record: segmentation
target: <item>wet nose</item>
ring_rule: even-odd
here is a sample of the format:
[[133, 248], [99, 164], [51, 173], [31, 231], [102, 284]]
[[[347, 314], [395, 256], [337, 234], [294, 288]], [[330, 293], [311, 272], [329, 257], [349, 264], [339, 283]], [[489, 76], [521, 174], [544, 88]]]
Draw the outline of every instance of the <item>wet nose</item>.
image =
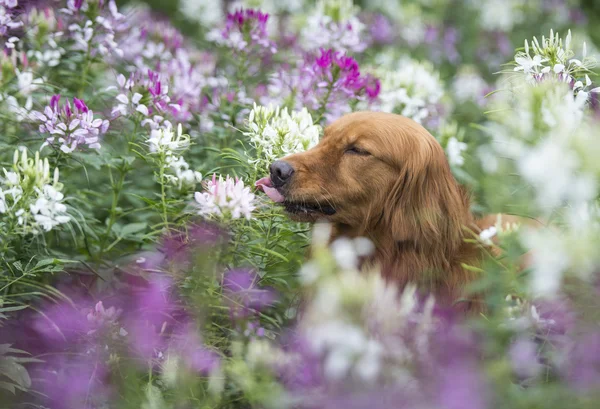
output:
[[270, 167], [270, 171], [271, 177], [272, 182], [275, 187], [281, 187], [285, 185], [289, 180], [294, 173], [294, 169], [291, 164], [285, 161], [279, 160], [273, 163]]

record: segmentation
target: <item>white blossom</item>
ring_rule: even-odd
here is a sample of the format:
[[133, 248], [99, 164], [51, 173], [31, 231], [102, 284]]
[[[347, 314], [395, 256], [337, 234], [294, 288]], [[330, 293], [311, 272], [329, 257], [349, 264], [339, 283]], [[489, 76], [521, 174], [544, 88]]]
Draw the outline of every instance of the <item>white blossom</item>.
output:
[[361, 52], [366, 48], [365, 35], [365, 26], [357, 17], [358, 9], [354, 5], [352, 0], [320, 0], [314, 9], [314, 12], [308, 16], [307, 22], [306, 26], [302, 29], [300, 38], [303, 45], [308, 49], [317, 50], [322, 48], [345, 52]]
[[0, 212], [6, 220], [12, 220], [16, 223], [12, 226], [17, 234], [37, 234], [43, 231], [47, 232], [59, 225], [70, 222], [70, 217], [67, 213], [67, 206], [63, 203], [64, 197], [62, 190], [62, 185], [58, 182], [59, 176], [58, 167], [51, 176], [49, 164], [47, 159], [41, 160], [37, 151], [34, 158], [28, 158], [26, 150], [15, 150], [12, 170], [2, 169], [2, 175], [0, 175]]
[[456, 137], [452, 137], [447, 141], [446, 151], [449, 162], [451, 166], [462, 166], [464, 163], [464, 158], [462, 155], [463, 152], [467, 150], [468, 147], [466, 143], [459, 141]]
[[202, 193], [198, 192], [195, 193], [195, 198], [198, 209], [198, 214], [205, 216], [231, 217], [233, 219], [244, 217], [249, 220], [252, 212], [255, 208], [254, 202], [255, 196], [250, 190], [250, 188], [245, 186], [242, 180], [231, 178], [228, 174], [225, 180], [220, 175], [218, 180], [214, 174], [212, 180], [207, 182], [206, 191]]
[[381, 80], [381, 91], [379, 95], [380, 104], [375, 107], [382, 111], [397, 113], [410, 118], [419, 123], [423, 123], [437, 112], [438, 107], [444, 94], [444, 87], [439, 75], [429, 63], [423, 63], [408, 59], [405, 59], [397, 63], [397, 68], [391, 70], [383, 68], [375, 69], [373, 74]]
[[288, 112], [287, 108], [281, 109], [271, 105], [267, 107], [255, 105], [248, 118], [247, 131], [243, 133], [257, 150], [257, 157], [251, 161], [258, 168], [266, 169], [275, 160], [281, 157], [309, 149], [317, 144], [321, 130], [320, 126], [313, 123], [313, 119], [306, 108], [299, 111]]

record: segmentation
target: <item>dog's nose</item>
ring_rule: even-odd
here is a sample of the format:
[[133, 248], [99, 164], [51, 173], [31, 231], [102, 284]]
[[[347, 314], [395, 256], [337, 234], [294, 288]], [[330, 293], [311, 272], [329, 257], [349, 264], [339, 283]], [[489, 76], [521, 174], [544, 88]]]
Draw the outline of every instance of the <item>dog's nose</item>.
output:
[[290, 163], [281, 160], [277, 160], [270, 166], [270, 170], [271, 178], [272, 182], [275, 187], [281, 187], [285, 185], [289, 180], [294, 173], [294, 169]]

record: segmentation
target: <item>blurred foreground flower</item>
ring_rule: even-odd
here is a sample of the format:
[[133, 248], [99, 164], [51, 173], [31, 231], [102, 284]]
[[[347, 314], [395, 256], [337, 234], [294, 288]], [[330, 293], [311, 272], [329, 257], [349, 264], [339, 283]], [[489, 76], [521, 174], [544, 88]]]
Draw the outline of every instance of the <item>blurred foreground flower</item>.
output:
[[243, 181], [237, 178], [231, 178], [228, 174], [225, 180], [220, 175], [218, 179], [214, 173], [212, 180], [207, 182], [206, 188], [207, 192], [202, 193], [198, 192], [194, 193], [198, 208], [198, 214], [205, 216], [213, 215], [220, 217], [229, 217], [234, 220], [243, 217], [250, 221], [252, 211], [255, 209], [254, 201], [255, 195], [250, 192], [250, 187], [245, 187]]

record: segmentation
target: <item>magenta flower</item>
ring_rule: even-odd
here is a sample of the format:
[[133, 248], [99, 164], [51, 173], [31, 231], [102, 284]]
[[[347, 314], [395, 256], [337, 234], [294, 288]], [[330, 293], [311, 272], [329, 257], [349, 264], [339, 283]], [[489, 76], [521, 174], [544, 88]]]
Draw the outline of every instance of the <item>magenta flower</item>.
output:
[[[149, 123], [155, 123], [159, 117], [159, 122], [168, 127], [171, 123], [162, 116], [169, 115], [175, 119], [179, 119], [179, 114], [182, 107], [178, 104], [172, 102], [169, 92], [169, 87], [166, 81], [161, 74], [152, 70], [147, 70], [145, 73], [139, 72], [132, 74], [127, 78], [121, 73], [117, 78], [117, 82], [121, 93], [117, 95], [116, 99], [118, 103], [113, 107], [112, 112], [113, 117], [130, 115], [136, 113], [141, 114], [144, 118], [144, 124]], [[154, 120], [150, 118], [154, 116]]]
[[262, 309], [270, 306], [275, 302], [276, 298], [273, 290], [269, 288], [261, 288], [258, 284], [259, 277], [254, 271], [242, 269], [240, 270], [232, 270], [228, 271], [224, 274], [223, 283], [224, 294], [229, 305], [231, 314], [233, 318], [244, 318]]
[[369, 75], [362, 75], [358, 64], [355, 59], [341, 52], [336, 52], [331, 49], [327, 50], [321, 49], [317, 56], [309, 56], [302, 71], [303, 77], [300, 81], [300, 94], [303, 105], [316, 110], [319, 115], [324, 115], [332, 119], [351, 111], [351, 105], [358, 101], [373, 101], [380, 93], [380, 84], [379, 80]]
[[232, 13], [228, 13], [225, 27], [222, 31], [214, 30], [208, 34], [208, 38], [217, 43], [228, 47], [238, 51], [243, 51], [248, 54], [250, 50], [265, 51], [275, 54], [276, 50], [275, 43], [270, 40], [267, 31], [267, 24], [269, 15], [258, 10], [250, 9], [239, 9]]
[[33, 117], [40, 122], [39, 131], [43, 134], [51, 134], [46, 139], [42, 147], [49, 145], [59, 148], [63, 152], [68, 153], [73, 152], [79, 145], [87, 145], [88, 148], [96, 149], [100, 149], [99, 136], [103, 134], [108, 130], [109, 124], [109, 120], [94, 119], [93, 111], [89, 110], [84, 101], [76, 98], [73, 99], [73, 109], [68, 99], [62, 107], [59, 105], [60, 95], [54, 95], [51, 99], [49, 105], [44, 109], [43, 113], [36, 111], [32, 112]]

